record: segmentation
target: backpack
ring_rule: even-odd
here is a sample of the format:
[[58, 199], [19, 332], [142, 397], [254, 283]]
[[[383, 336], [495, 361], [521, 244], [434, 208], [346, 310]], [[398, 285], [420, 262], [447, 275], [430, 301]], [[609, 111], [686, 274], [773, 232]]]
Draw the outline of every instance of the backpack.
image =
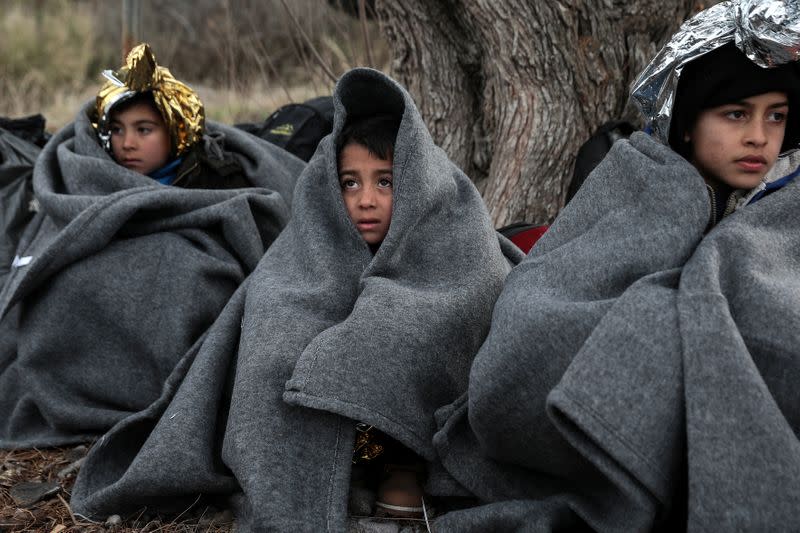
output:
[[[19, 130], [13, 133], [0, 127], [0, 207], [0, 268], [0, 287], [2, 287], [11, 268], [17, 246], [26, 227], [33, 217], [36, 210], [32, 176], [35, 162], [41, 150], [40, 147], [19, 135]], [[14, 125], [13, 120], [6, 123]], [[35, 139], [44, 140], [33, 135]]]
[[36, 114], [16, 119], [4, 116], [0, 116], [0, 128], [39, 147], [43, 147], [52, 135], [44, 130], [46, 121], [44, 116], [40, 114]]
[[539, 225], [526, 222], [517, 222], [505, 226], [496, 230], [501, 234], [510, 240], [525, 253], [529, 253], [538, 240], [542, 237], [549, 227], [549, 225]]
[[567, 191], [565, 204], [570, 201], [588, 176], [606, 155], [616, 141], [621, 138], [629, 138], [635, 129], [633, 125], [625, 121], [610, 121], [600, 126], [594, 133], [578, 150], [573, 175]]
[[235, 126], [282, 148], [295, 155], [304, 161], [308, 161], [314, 153], [319, 142], [333, 130], [333, 99], [329, 96], [322, 96], [300, 103], [287, 104], [279, 108], [274, 112], [261, 124], [236, 124]]
[[[579, 148], [572, 178], [567, 191], [566, 204], [570, 201], [588, 176], [606, 155], [617, 139], [629, 137], [635, 129], [633, 125], [624, 121], [612, 121], [601, 125], [587, 141]], [[516, 222], [496, 230], [503, 235], [508, 238], [524, 252], [528, 253], [550, 226], [525, 222]]]

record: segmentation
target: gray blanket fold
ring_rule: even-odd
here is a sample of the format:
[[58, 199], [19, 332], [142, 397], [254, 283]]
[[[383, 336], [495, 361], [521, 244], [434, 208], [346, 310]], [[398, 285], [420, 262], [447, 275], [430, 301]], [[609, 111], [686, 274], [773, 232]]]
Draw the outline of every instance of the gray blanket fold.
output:
[[210, 123], [208, 133], [225, 136], [225, 148], [242, 166], [253, 188], [229, 190], [183, 189], [159, 185], [150, 178], [118, 166], [99, 145], [84, 108], [73, 123], [54, 136], [42, 152], [34, 170], [34, 190], [41, 209], [25, 230], [18, 248], [19, 263], [11, 271], [0, 295], [0, 442], [3, 448], [58, 445], [87, 440], [103, 433], [120, 420], [149, 406], [158, 396], [173, 367], [215, 319], [227, 301], [287, 223], [294, 181], [305, 165], [292, 156], [234, 128]]
[[[800, 506], [800, 398], [795, 387], [800, 374], [800, 236], [795, 218], [800, 207], [800, 183], [795, 182], [743, 210], [712, 232], [683, 269], [677, 304], [684, 347], [689, 493], [689, 529], [694, 530], [758, 530], [789, 531], [797, 528], [797, 510]], [[718, 332], [713, 338], [707, 332]]]
[[41, 150], [37, 145], [17, 137], [8, 131], [0, 129], [0, 288], [2, 288], [14, 258], [17, 244], [25, 227], [34, 215], [30, 205], [33, 199], [32, 182], [32, 174], [35, 161]]
[[[433, 143], [409, 94], [393, 81], [375, 70], [357, 69], [344, 75], [335, 88], [335, 132], [323, 141], [299, 180], [295, 191], [291, 221], [211, 329], [196, 353], [189, 353], [155, 405], [117, 425], [91, 453], [78, 478], [72, 498], [73, 509], [95, 518], [145, 505], [167, 510], [175, 497], [190, 499], [196, 494], [230, 494], [242, 529], [278, 531], [342, 531], [345, 527], [349, 478], [356, 421], [371, 423], [430, 461], [435, 459], [432, 443], [435, 410], [465, 392], [471, 360], [487, 332], [492, 307], [510, 267], [502, 249], [518, 262], [522, 254], [501, 246], [476, 188]], [[395, 147], [393, 167], [393, 212], [390, 230], [374, 257], [347, 215], [341, 195], [334, 141], [348, 118], [387, 112], [402, 117]]]
[[797, 183], [730, 216], [707, 235], [708, 201], [701, 178], [690, 165], [645, 135], [619, 142], [524, 262], [511, 273], [495, 308], [492, 328], [472, 367], [468, 396], [436, 414], [441, 428], [434, 439], [447, 471], [486, 504], [446, 515], [437, 523], [445, 530], [464, 531], [506, 530], [547, 531], [588, 527], [596, 531], [693, 530], [790, 530], [795, 524], [798, 505], [798, 401], [789, 384], [798, 371], [800, 308], [800, 237], [793, 219], [800, 199]]

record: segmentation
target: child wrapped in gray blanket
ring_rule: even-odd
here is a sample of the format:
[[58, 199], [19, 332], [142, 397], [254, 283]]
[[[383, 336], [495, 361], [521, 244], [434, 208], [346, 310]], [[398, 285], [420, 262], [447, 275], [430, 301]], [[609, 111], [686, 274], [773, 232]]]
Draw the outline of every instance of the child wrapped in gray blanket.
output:
[[191, 188], [208, 188], [213, 189], [247, 187], [251, 186], [238, 162], [224, 151], [215, 138], [212, 142], [203, 142], [206, 134], [204, 107], [195, 91], [172, 76], [169, 70], [156, 64], [155, 58], [148, 44], [140, 44], [131, 50], [124, 66], [116, 71], [103, 71], [107, 80], [96, 97], [95, 124], [101, 142], [117, 163], [131, 170], [147, 175], [162, 184]]
[[797, 150], [800, 139], [800, 80], [796, 53], [800, 44], [800, 6], [795, 2], [741, 0], [720, 3], [688, 20], [641, 75], [632, 93], [653, 128], [653, 136], [640, 132], [617, 142], [527, 258], [511, 272], [494, 309], [491, 331], [472, 364], [468, 395], [437, 413], [440, 430], [433, 439], [447, 471], [484, 504], [444, 515], [437, 524], [443, 531], [759, 531], [796, 529], [800, 494], [800, 401], [790, 382], [798, 377], [800, 336], [800, 236], [796, 214], [800, 204]]
[[94, 439], [125, 417], [154, 402], [176, 362], [205, 331], [286, 224], [295, 178], [306, 165], [289, 153], [234, 128], [205, 121], [203, 104], [195, 92], [158, 65], [148, 45], [134, 47], [122, 68], [106, 72], [107, 80], [96, 97], [78, 112], [75, 121], [58, 132], [40, 153], [32, 176], [38, 211], [20, 237], [17, 254], [0, 292], [0, 448], [61, 445]]
[[684, 67], [675, 96], [668, 136], [669, 147], [693, 164], [704, 179], [710, 200], [709, 229], [737, 209], [754, 202], [786, 185], [795, 176], [791, 173], [770, 174], [780, 154], [796, 148], [800, 142], [800, 69], [795, 61], [770, 68], [763, 68], [751, 60], [731, 41], [687, 63]]
[[[400, 119], [387, 114], [358, 119], [346, 125], [337, 141], [338, 173], [345, 207], [352, 222], [373, 253], [379, 248], [389, 229], [392, 213], [392, 175], [394, 143]], [[358, 424], [356, 442], [353, 456], [355, 484], [368, 483], [377, 476], [374, 467], [381, 465], [384, 470], [375, 503], [379, 515], [419, 518], [423, 512], [422, 487], [424, 462], [406, 447], [368, 424]]]
[[[201, 494], [232, 506], [242, 531], [345, 531], [349, 514], [370, 514], [372, 507], [348, 508], [352, 485], [368, 479], [358, 474], [363, 455], [371, 455], [377, 471], [374, 488], [385, 512], [415, 514], [422, 505], [421, 462], [428, 466], [427, 481], [435, 477], [436, 456], [432, 444], [435, 409], [454, 401], [464, 390], [472, 357], [487, 332], [492, 307], [513, 261], [523, 255], [494, 231], [487, 210], [475, 186], [434, 143], [409, 93], [394, 81], [375, 70], [355, 69], [342, 76], [334, 91], [334, 133], [323, 140], [294, 188], [291, 220], [200, 342], [182, 359], [155, 403], [117, 424], [89, 453], [72, 493], [72, 510], [95, 518], [132, 511], [143, 505], [164, 512], [181, 512]], [[363, 434], [381, 433], [364, 444]], [[380, 445], [384, 454], [374, 459]]]

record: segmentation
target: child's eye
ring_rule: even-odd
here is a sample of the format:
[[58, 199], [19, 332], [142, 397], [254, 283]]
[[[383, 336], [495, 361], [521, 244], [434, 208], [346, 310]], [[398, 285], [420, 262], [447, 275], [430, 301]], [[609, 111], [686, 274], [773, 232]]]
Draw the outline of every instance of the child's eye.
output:
[[735, 120], [739, 120], [745, 117], [745, 112], [742, 110], [732, 110], [725, 113], [726, 117]]
[[343, 190], [346, 189], [354, 189], [358, 187], [358, 183], [354, 180], [352, 179], [345, 179], [341, 180], [341, 186]]
[[111, 127], [110, 125], [109, 132], [113, 135], [118, 135], [122, 133], [122, 129], [121, 127], [112, 125]]
[[784, 112], [779, 112], [777, 111], [769, 113], [767, 119], [770, 123], [771, 122], [781, 123], [785, 121], [787, 116], [788, 115]]
[[146, 135], [152, 132], [153, 131], [152, 128], [146, 127], [140, 127], [138, 130], [140, 134]]
[[384, 177], [379, 180], [378, 185], [379, 187], [386, 188], [391, 188], [392, 186], [392, 179], [389, 177]]

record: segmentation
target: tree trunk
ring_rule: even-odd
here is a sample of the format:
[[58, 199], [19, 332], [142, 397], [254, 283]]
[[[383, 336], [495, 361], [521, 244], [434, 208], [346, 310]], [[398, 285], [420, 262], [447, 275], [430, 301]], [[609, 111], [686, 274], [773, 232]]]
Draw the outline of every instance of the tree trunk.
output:
[[693, 9], [694, 0], [565, 0], [557, 1], [513, 0], [378, 0], [376, 7], [383, 31], [393, 48], [393, 75], [406, 85], [416, 101], [436, 141], [475, 182], [484, 197], [496, 227], [517, 221], [550, 222], [560, 209], [573, 170], [576, 151], [601, 123], [614, 119], [636, 117], [627, 105], [630, 85], [658, 49]]

